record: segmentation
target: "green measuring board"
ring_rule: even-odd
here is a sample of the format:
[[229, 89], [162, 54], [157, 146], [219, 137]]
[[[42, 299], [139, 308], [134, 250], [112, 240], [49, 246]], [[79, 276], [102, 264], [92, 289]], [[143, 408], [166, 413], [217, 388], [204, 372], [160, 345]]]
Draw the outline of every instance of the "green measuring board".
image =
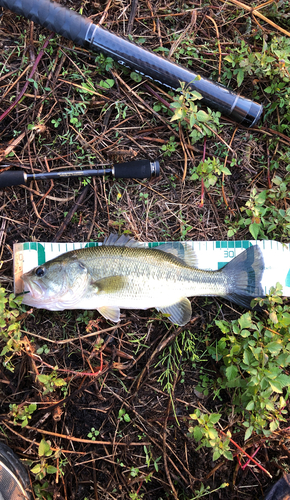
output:
[[[253, 241], [245, 240], [243, 241], [192, 241], [186, 242], [191, 245], [197, 257], [198, 265], [199, 269], [216, 270], [221, 268], [228, 262], [248, 247], [257, 244], [261, 249], [263, 253], [265, 265], [265, 269], [262, 280], [262, 285], [266, 294], [278, 281], [283, 287], [283, 296], [290, 296], [290, 244], [284, 244], [271, 240]], [[21, 275], [35, 267], [41, 265], [63, 253], [76, 249], [97, 246], [101, 244], [96, 242], [82, 243], [57, 243], [29, 242], [14, 244], [13, 250], [14, 258], [14, 289], [15, 293], [21, 293], [23, 290], [23, 283], [21, 279]], [[152, 248], [162, 243], [144, 243], [144, 247]]]

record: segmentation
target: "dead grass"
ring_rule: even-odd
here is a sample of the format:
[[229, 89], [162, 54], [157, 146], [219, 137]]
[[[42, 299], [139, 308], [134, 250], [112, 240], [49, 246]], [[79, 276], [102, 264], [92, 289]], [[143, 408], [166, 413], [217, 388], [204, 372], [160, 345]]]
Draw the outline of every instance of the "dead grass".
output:
[[[135, 83], [130, 77], [130, 72], [120, 66], [108, 71], [94, 60], [97, 56], [57, 36], [49, 39], [49, 32], [3, 9], [0, 23], [1, 64], [0, 87], [0, 114], [4, 113], [19, 95], [33, 69], [31, 79], [20, 100], [1, 122], [0, 160], [14, 168], [24, 168], [27, 173], [53, 170], [86, 168], [143, 158], [160, 159], [161, 176], [149, 181], [115, 180], [110, 176], [93, 178], [86, 187], [80, 179], [39, 182], [26, 186], [7, 188], [1, 192], [1, 283], [12, 291], [12, 249], [14, 243], [28, 241], [101, 241], [110, 232], [127, 231], [140, 241], [189, 240], [227, 240], [226, 217], [233, 221], [247, 201], [252, 185], [264, 190], [268, 185], [267, 168], [261, 168], [261, 155], [265, 157], [266, 167], [268, 141], [276, 141], [277, 151], [289, 148], [289, 138], [276, 133], [270, 123], [263, 123], [264, 130], [238, 128], [234, 136], [235, 124], [224, 118], [221, 138], [236, 152], [239, 163], [224, 181], [224, 194], [220, 182], [205, 194], [204, 206], [200, 208], [201, 185], [190, 180], [190, 170], [200, 162], [203, 152], [203, 143], [191, 146], [187, 131], [174, 129], [166, 110], [153, 111], [157, 100], [141, 83]], [[194, 498], [202, 483], [214, 490], [226, 481], [230, 486], [208, 496], [212, 499], [257, 499], [269, 484], [269, 478], [253, 465], [242, 470], [237, 460], [213, 463], [210, 449], [196, 451], [196, 443], [187, 437], [189, 415], [198, 407], [216, 411], [230, 402], [231, 394], [224, 394], [222, 401], [196, 395], [194, 388], [199, 380], [198, 370], [180, 356], [173, 375], [171, 398], [158, 381], [163, 368], [158, 362], [163, 351], [182, 332], [150, 311], [125, 311], [120, 324], [113, 327], [96, 314], [88, 317], [96, 321], [88, 326], [78, 311], [58, 313], [35, 309], [22, 323], [25, 349], [15, 360], [15, 372], [11, 373], [1, 367], [1, 430], [8, 443], [20, 457], [37, 460], [37, 445], [43, 436], [51, 441], [52, 448], [61, 450], [67, 461], [62, 474], [47, 476], [52, 499], [136, 499]], [[188, 28], [201, 55], [200, 59], [191, 58], [193, 68], [208, 77], [213, 70], [218, 78], [220, 56], [223, 73], [223, 57], [244, 38], [252, 47], [256, 42], [252, 36], [259, 31], [267, 37], [273, 28], [262, 18], [252, 17], [252, 33], [244, 32], [248, 13], [216, 0], [212, 4], [172, 2], [128, 1], [90, 2], [67, 0], [60, 3], [93, 17], [95, 23], [100, 21], [116, 34], [127, 35], [128, 25], [134, 39], [144, 38], [144, 46], [154, 49], [160, 46], [170, 49], [172, 45], [171, 31], [180, 34]], [[213, 299], [192, 299], [194, 316], [187, 328], [196, 334], [198, 353], [204, 349], [204, 333], [218, 313], [229, 320], [240, 314], [226, 303], [219, 312], [220, 303]], [[264, 441], [256, 458], [276, 477], [290, 451], [280, 446], [278, 436], [269, 445]], [[50, 373], [48, 366], [57, 366], [68, 385], [67, 395], [59, 391], [43, 396], [37, 377], [37, 373]], [[9, 404], [33, 402], [40, 404], [28, 427], [13, 426], [9, 418]], [[216, 137], [206, 140], [207, 155], [224, 159], [227, 149]], [[240, 93], [251, 98], [255, 75], [245, 79]], [[180, 40], [175, 43], [171, 56], [186, 65], [190, 58], [178, 51]], [[161, 149], [173, 135], [177, 148], [167, 157]], [[146, 83], [164, 99], [168, 99], [167, 90], [151, 82]], [[214, 378], [218, 375], [218, 365], [209, 359], [205, 365]], [[96, 337], [84, 337], [92, 331], [105, 341], [100, 350], [95, 350]], [[93, 443], [87, 438], [93, 427], [101, 433]], [[119, 411], [123, 407], [130, 417], [130, 422], [120, 421]], [[46, 344], [50, 351], [35, 358], [36, 350]], [[107, 79], [115, 80], [113, 86], [105, 91], [101, 82]], [[34, 64], [45, 40], [47, 45], [41, 60]], [[249, 239], [248, 230], [239, 230], [238, 239]], [[282, 162], [276, 172], [284, 177], [286, 164]], [[95, 91], [84, 93], [91, 81]], [[255, 452], [255, 443], [251, 442], [248, 454]], [[234, 439], [246, 448], [241, 435]], [[223, 420], [223, 429], [230, 428], [231, 423]], [[83, 189], [85, 193], [79, 206], [78, 199]], [[216, 53], [218, 29], [220, 51]], [[72, 216], [70, 221], [64, 217], [68, 211]], [[212, 329], [212, 338], [221, 334]], [[187, 177], [181, 182], [186, 167]], [[235, 89], [235, 78], [230, 85]]]

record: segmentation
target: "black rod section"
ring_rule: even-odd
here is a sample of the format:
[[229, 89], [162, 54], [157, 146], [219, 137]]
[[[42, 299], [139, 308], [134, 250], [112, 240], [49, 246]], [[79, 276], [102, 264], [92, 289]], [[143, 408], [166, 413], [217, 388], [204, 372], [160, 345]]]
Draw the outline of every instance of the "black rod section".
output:
[[181, 66], [171, 62], [160, 56], [108, 31], [93, 23], [89, 19], [50, 0], [0, 0], [0, 5], [37, 23], [71, 40], [77, 45], [86, 47], [111, 57], [115, 60], [156, 81], [175, 89], [180, 88], [180, 82], [185, 82], [188, 86], [202, 94], [204, 104], [212, 108], [219, 110], [222, 114], [247, 127], [253, 126], [258, 122], [263, 110], [262, 105], [239, 95], [225, 87]]
[[141, 160], [136, 160], [130, 162], [114, 164], [112, 168], [98, 169], [91, 169], [71, 171], [64, 171], [29, 174], [21, 170], [17, 171], [9, 170], [0, 174], [0, 189], [5, 187], [21, 185], [26, 185], [29, 181], [77, 177], [84, 177], [101, 176], [107, 174], [111, 174], [116, 178], [132, 178], [141, 179], [155, 177], [159, 176], [160, 170], [159, 161]]

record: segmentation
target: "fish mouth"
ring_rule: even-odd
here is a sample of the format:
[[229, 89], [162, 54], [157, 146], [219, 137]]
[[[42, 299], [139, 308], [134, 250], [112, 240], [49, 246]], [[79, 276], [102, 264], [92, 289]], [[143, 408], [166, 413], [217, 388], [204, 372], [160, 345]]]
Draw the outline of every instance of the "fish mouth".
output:
[[32, 281], [30, 277], [26, 274], [20, 276], [24, 283], [24, 288], [23, 292], [24, 294], [24, 298], [29, 292], [29, 296], [33, 298], [34, 299], [38, 299], [42, 298], [45, 292], [45, 291], [38, 282], [36, 282]]

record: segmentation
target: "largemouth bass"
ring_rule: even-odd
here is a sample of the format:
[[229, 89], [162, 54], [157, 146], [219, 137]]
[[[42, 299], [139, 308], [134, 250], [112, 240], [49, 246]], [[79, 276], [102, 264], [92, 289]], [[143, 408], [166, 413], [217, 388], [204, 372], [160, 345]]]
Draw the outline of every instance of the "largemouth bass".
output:
[[96, 309], [107, 319], [117, 323], [120, 319], [120, 309], [146, 309], [154, 307], [168, 316], [171, 322], [181, 326], [190, 321], [192, 313], [191, 304], [187, 297], [196, 296], [218, 296], [223, 297], [245, 307], [249, 307], [252, 298], [264, 296], [261, 281], [264, 269], [264, 262], [262, 253], [258, 246], [251, 246], [218, 271], [209, 271], [197, 269], [195, 255], [186, 243], [166, 243], [152, 249], [141, 248], [139, 243], [126, 236], [110, 235], [101, 246], [70, 251], [53, 259], [23, 275], [25, 293], [23, 303], [35, 307], [58, 311], [66, 309]]

